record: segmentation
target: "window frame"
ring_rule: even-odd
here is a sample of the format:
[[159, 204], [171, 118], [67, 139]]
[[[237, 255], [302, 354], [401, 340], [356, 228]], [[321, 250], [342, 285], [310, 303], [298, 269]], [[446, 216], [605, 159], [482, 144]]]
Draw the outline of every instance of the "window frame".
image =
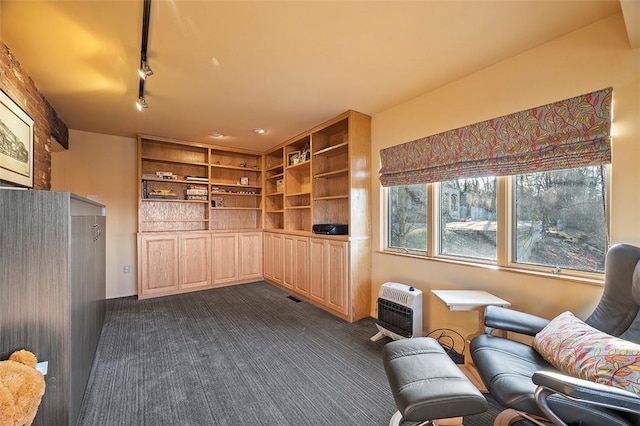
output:
[[[515, 176], [496, 176], [496, 224], [497, 228], [496, 243], [496, 260], [445, 255], [441, 251], [440, 206], [441, 186], [440, 182], [436, 182], [427, 184], [427, 224], [427, 247], [426, 251], [395, 248], [389, 246], [389, 187], [382, 187], [383, 218], [382, 222], [384, 238], [381, 239], [381, 252], [403, 255], [407, 255], [428, 260], [445, 261], [465, 265], [491, 267], [525, 273], [540, 274], [561, 278], [575, 278], [601, 282], [605, 273], [567, 269], [561, 269], [557, 271], [555, 267], [528, 264], [516, 262], [515, 243], [516, 239], [515, 228], [516, 224], [515, 211]], [[611, 164], [605, 164], [605, 196], [606, 210], [605, 225], [610, 232], [611, 204]]]

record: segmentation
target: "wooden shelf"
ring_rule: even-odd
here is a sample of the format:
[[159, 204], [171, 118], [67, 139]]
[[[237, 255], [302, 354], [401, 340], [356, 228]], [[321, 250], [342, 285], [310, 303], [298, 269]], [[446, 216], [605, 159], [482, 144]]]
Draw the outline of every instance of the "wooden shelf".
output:
[[348, 175], [350, 169], [346, 168], [341, 169], [327, 172], [321, 173], [314, 175], [314, 178], [335, 178], [344, 176]]
[[309, 209], [312, 207], [308, 205], [304, 205], [302, 206], [291, 206], [286, 208], [286, 210], [296, 210], [305, 209]]
[[347, 153], [349, 145], [348, 141], [343, 143], [337, 144], [317, 151], [312, 155], [317, 156], [323, 156], [327, 157], [334, 156]]
[[310, 195], [310, 192], [308, 191], [304, 191], [306, 192], [288, 193], [284, 195], [287, 197], [301, 196]]
[[[166, 199], [146, 198], [142, 198], [141, 201], [146, 202], [162, 202], [183, 203], [207, 203], [210, 201], [208, 200], [196, 200], [174, 199]], [[140, 221], [144, 222], [144, 219]]]
[[200, 185], [204, 186], [208, 185], [208, 181], [198, 181], [179, 179], [171, 179], [151, 178], [142, 178], [141, 181], [159, 182], [174, 183], [189, 184]]
[[255, 172], [261, 172], [261, 170], [257, 168], [249, 167], [245, 167], [229, 165], [215, 164], [211, 164], [209, 165], [213, 168], [227, 169], [244, 171]]
[[251, 207], [228, 207], [224, 206], [226, 207], [211, 207], [211, 210], [249, 210], [260, 211], [263, 209], [261, 208], [255, 207], [257, 208]]
[[208, 219], [159, 219], [155, 220], [143, 220], [140, 222], [145, 223], [151, 223], [172, 222], [208, 222]]
[[259, 185], [244, 185], [236, 183], [225, 183], [218, 181], [211, 181], [210, 184], [212, 186], [237, 187], [235, 188], [263, 188]]
[[266, 177], [266, 180], [276, 180], [284, 177], [284, 173], [279, 173], [274, 175]]
[[282, 209], [278, 210], [266, 210], [266, 213], [282, 213], [285, 211]]
[[247, 193], [225, 192], [221, 192], [211, 191], [212, 196], [213, 195], [219, 196], [223, 195], [226, 196], [247, 196], [254, 197], [261, 196], [261, 194], [259, 193], [253, 193], [255, 194]]
[[349, 199], [349, 195], [333, 195], [331, 196], [316, 197], [312, 200], [316, 201], [329, 200]]
[[142, 160], [159, 162], [168, 163], [179, 164], [192, 165], [203, 166], [207, 166], [210, 164], [206, 163], [188, 161], [184, 161], [172, 159], [163, 158], [147, 156], [141, 156]]
[[292, 165], [288, 165], [286, 168], [288, 169], [301, 168], [304, 166], [309, 166], [310, 164], [310, 160], [308, 160], [306, 161], [297, 163]]
[[268, 172], [270, 172], [276, 170], [285, 168], [284, 167], [284, 163], [280, 163], [280, 164], [273, 166], [270, 167], [265, 170]]

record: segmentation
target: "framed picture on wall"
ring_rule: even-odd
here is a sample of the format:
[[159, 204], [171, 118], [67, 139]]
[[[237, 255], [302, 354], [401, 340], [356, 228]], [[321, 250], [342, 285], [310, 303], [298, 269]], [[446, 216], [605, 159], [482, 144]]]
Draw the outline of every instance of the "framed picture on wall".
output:
[[33, 136], [34, 120], [8, 96], [0, 90], [0, 179], [27, 187], [33, 187]]

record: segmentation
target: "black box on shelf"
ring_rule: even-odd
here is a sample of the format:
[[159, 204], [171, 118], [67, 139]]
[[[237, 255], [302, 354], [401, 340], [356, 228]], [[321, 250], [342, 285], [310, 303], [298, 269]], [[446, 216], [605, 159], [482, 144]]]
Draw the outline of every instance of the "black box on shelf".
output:
[[314, 224], [312, 229], [314, 233], [318, 234], [333, 235], [348, 235], [348, 225], [344, 224]]

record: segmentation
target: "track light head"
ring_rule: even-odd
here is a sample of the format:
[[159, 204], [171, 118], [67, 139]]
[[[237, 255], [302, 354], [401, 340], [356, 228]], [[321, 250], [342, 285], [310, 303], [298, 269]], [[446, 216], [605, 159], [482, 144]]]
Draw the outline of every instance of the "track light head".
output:
[[140, 78], [145, 79], [150, 76], [154, 74], [152, 69], [151, 68], [147, 63], [143, 61], [139, 70], [138, 71]]
[[140, 97], [136, 103], [136, 106], [139, 111], [141, 111], [144, 109], [148, 108], [149, 106], [143, 97]]

